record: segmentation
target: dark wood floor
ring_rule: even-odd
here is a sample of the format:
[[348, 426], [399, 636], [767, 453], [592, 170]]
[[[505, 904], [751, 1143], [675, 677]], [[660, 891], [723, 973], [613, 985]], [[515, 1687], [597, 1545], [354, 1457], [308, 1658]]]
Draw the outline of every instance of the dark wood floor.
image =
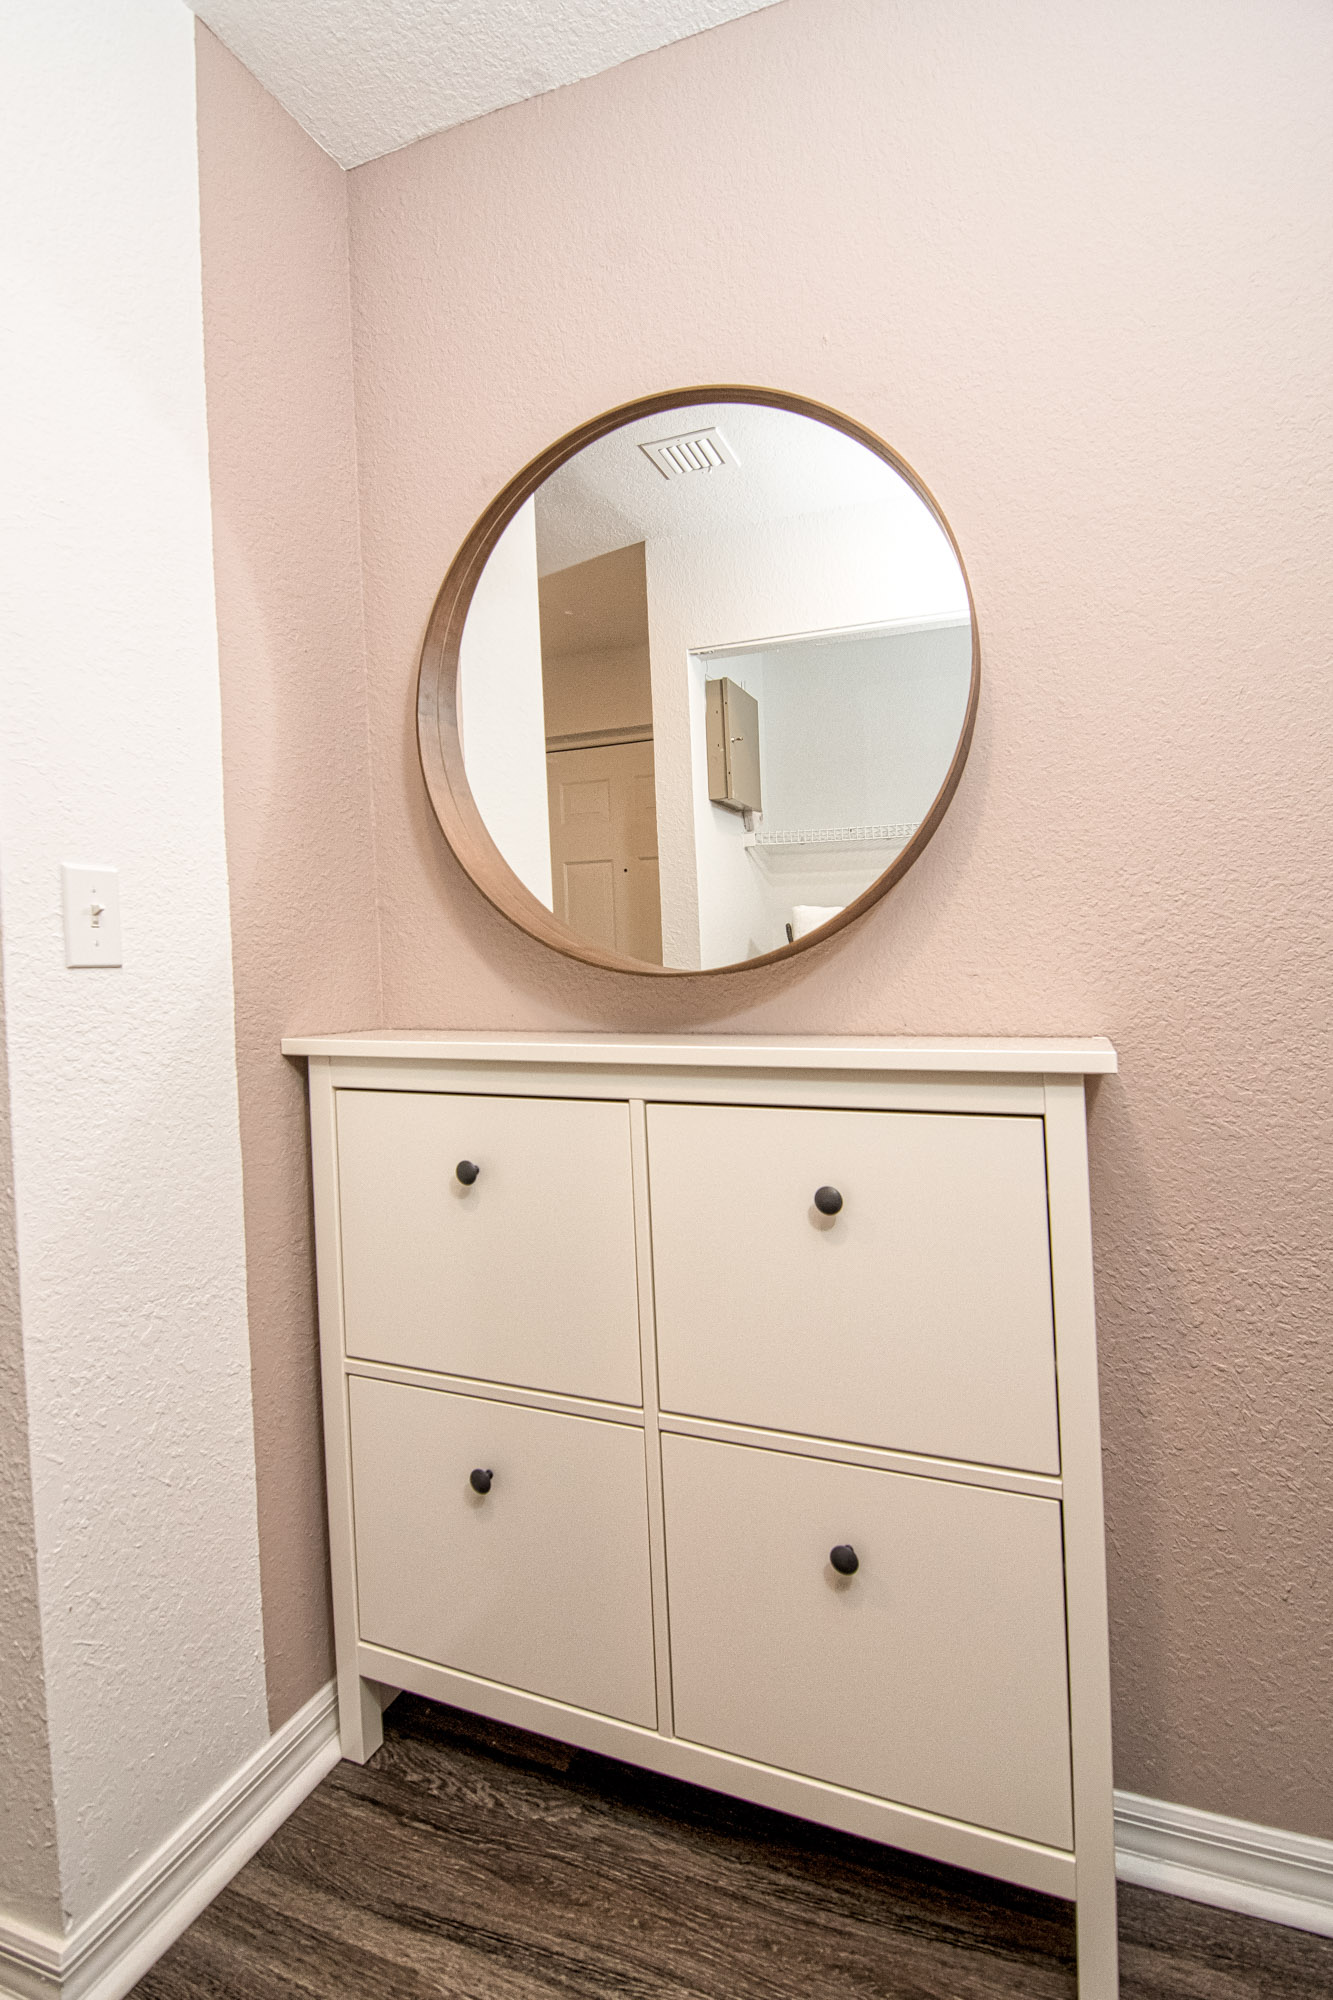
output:
[[[646, 2000], [1070, 2000], [1074, 1992], [1072, 1920], [1069, 1905], [931, 1864], [403, 1696], [388, 1713], [385, 1746], [364, 1769], [343, 1762], [136, 1987], [131, 2000]], [[1325, 2000], [1333, 1993], [1333, 1942], [1130, 1888], [1120, 1892], [1124, 2000]]]

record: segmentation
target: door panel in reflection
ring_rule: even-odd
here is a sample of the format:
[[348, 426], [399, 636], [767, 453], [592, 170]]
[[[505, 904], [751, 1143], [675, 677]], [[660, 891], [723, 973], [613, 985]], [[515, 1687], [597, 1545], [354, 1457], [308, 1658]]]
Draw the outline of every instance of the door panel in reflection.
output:
[[662, 963], [653, 748], [651, 739], [553, 751], [547, 758], [554, 913], [576, 933], [605, 949], [653, 963]]

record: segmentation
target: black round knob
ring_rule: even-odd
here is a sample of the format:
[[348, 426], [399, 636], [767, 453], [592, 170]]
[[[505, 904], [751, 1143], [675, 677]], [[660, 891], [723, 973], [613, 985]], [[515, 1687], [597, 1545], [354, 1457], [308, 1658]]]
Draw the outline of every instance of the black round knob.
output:
[[859, 1559], [852, 1545], [837, 1545], [830, 1552], [829, 1560], [832, 1566], [840, 1575], [852, 1576], [859, 1568]]
[[478, 1178], [480, 1171], [479, 1166], [469, 1160], [463, 1159], [456, 1165], [456, 1179], [464, 1186], [471, 1186]]
[[473, 1490], [480, 1495], [488, 1493], [492, 1486], [493, 1474], [491, 1470], [478, 1468], [471, 1471], [469, 1482]]
[[843, 1198], [838, 1189], [826, 1185], [817, 1189], [813, 1198], [816, 1209], [824, 1215], [831, 1216], [838, 1214], [843, 1206]]

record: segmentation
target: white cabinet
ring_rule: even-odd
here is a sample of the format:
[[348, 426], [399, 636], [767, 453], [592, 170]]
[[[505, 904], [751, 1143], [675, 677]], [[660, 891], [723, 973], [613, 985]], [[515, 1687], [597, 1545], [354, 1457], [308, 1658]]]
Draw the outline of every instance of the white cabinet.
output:
[[1083, 1077], [1115, 1066], [1105, 1042], [507, 1037], [458, 1035], [317, 1037], [284, 1045], [309, 1060], [340, 1724], [348, 1756], [374, 1752], [383, 1695], [401, 1687], [821, 1822], [1077, 1901], [1082, 2000], [1111, 2000], [1117, 1989], [1105, 1588]]

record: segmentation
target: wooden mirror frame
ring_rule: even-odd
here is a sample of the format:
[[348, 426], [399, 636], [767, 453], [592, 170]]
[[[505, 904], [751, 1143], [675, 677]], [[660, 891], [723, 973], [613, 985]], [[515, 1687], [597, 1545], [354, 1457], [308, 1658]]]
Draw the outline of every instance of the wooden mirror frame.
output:
[[[841, 412], [797, 395], [745, 385], [703, 385], [636, 399], [583, 423], [543, 451], [503, 488], [468, 534], [445, 576], [430, 616], [420, 658], [417, 700], [417, 736], [423, 778], [440, 829], [461, 866], [493, 907], [524, 932], [567, 957], [600, 968], [646, 977], [715, 977], [785, 961], [829, 939], [871, 909], [919, 858], [943, 817], [959, 783], [972, 738], [980, 691], [980, 642], [974, 600], [958, 543], [936, 500], [912, 468], [883, 440]], [[556, 469], [591, 443], [637, 419], [696, 405], [728, 402], [773, 407], [811, 418], [845, 434], [885, 461], [921, 499], [945, 535], [957, 559], [967, 595], [972, 637], [971, 677], [966, 712], [957, 747], [943, 781], [917, 831], [881, 875], [835, 917], [802, 938], [754, 958], [707, 968], [668, 967], [604, 952], [568, 928], [519, 880], [490, 836], [472, 794], [463, 759], [459, 715], [459, 657], [464, 624], [478, 580], [495, 545], [516, 513]]]

